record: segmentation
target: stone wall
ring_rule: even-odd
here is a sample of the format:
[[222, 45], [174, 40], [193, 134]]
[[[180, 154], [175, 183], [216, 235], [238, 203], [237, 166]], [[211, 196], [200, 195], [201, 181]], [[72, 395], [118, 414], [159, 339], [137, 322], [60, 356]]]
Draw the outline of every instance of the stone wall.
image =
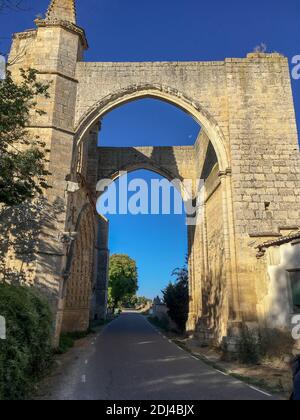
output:
[[213, 331], [217, 340], [221, 340], [226, 334], [228, 318], [228, 302], [226, 278], [224, 267], [225, 267], [224, 252], [224, 227], [222, 209], [222, 194], [220, 181], [218, 177], [218, 167], [215, 165], [205, 183], [206, 196], [205, 207], [205, 216], [203, 229], [205, 229], [205, 245], [207, 249], [207, 267], [203, 281], [203, 289], [202, 293], [203, 305], [203, 311], [202, 313], [207, 329]]
[[106, 313], [108, 298], [108, 291], [109, 269], [109, 260], [110, 252], [108, 248], [109, 228], [109, 224], [108, 220], [103, 217], [100, 217], [98, 233], [98, 241], [96, 249], [96, 265], [95, 276], [96, 274], [95, 289], [92, 304], [92, 308], [90, 319], [95, 320], [105, 319], [107, 314]]
[[65, 274], [66, 281], [65, 281], [63, 321], [62, 327], [62, 331], [68, 332], [73, 331], [84, 331], [88, 329], [89, 325], [91, 305], [91, 298], [94, 293], [95, 284], [93, 275], [95, 267], [96, 226], [95, 223], [94, 209], [87, 205], [81, 213], [77, 223], [76, 235], [70, 248], [68, 257], [70, 266]]
[[[101, 100], [122, 91], [138, 89], [146, 84], [166, 86], [178, 91], [188, 97], [193, 97], [216, 123], [224, 135], [232, 162], [234, 205], [236, 228], [239, 233], [276, 232], [280, 225], [298, 225], [299, 211], [297, 204], [299, 197], [298, 189], [300, 165], [297, 136], [288, 65], [287, 59], [278, 54], [249, 54], [246, 59], [227, 59], [223, 62], [187, 63], [78, 63], [76, 73], [79, 83], [76, 110], [76, 124], [84, 118], [91, 109], [96, 109]], [[265, 212], [265, 202], [270, 202], [269, 214]]]
[[98, 157], [98, 180], [105, 178], [116, 178], [121, 170], [129, 172], [140, 169], [148, 169], [164, 176], [171, 181], [176, 179], [181, 180], [188, 179], [195, 180], [195, 156], [194, 147], [143, 147], [121, 148], [99, 148], [97, 153]]

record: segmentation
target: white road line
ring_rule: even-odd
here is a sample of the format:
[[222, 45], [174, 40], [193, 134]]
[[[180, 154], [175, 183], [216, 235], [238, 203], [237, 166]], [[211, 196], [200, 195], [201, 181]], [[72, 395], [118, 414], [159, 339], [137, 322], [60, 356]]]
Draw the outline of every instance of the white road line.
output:
[[224, 376], [228, 376], [226, 377], [230, 376], [228, 374], [217, 369], [216, 368], [216, 372], [217, 372], [223, 375]]
[[[158, 330], [156, 330], [163, 338], [167, 339], [170, 344], [175, 344], [178, 349], [184, 352], [185, 350], [181, 347], [173, 342], [173, 341], [169, 339]], [[271, 398], [273, 396], [269, 394], [256, 388], [252, 386], [248, 385], [251, 389], [262, 394]], [[220, 370], [216, 369], [214, 370], [224, 376], [229, 377], [230, 375]], [[198, 361], [201, 360], [195, 356], [191, 355], [192, 358]], [[242, 384], [244, 384], [245, 383], [241, 381], [237, 381], [237, 383]], [[209, 358], [204, 355], [204, 359], [209, 360]], [[150, 325], [152, 326], [151, 323]]]
[[273, 396], [253, 386], [248, 385], [250, 386], [249, 387], [253, 390], [262, 394], [269, 397], [271, 397]]
[[86, 383], [86, 375], [82, 375], [82, 383]]
[[85, 364], [87, 365], [88, 364], [88, 360], [85, 360]]
[[[232, 384], [233, 385], [246, 385], [247, 387], [247, 384], [246, 383], [239, 380], [235, 380], [237, 381], [233, 381]], [[232, 378], [234, 378], [233, 376]]]

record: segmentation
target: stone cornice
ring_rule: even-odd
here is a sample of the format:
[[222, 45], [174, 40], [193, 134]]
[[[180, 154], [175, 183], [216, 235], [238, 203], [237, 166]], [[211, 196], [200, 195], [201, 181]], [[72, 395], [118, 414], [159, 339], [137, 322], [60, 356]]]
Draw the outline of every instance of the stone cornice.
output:
[[57, 76], [61, 77], [65, 79], [73, 82], [78, 84], [79, 83], [78, 79], [75, 78], [64, 74], [60, 72], [54, 71], [49, 71], [45, 70], [47, 71], [38, 71], [38, 74], [42, 75]]
[[32, 29], [22, 32], [14, 33], [13, 36], [14, 39], [24, 39], [31, 38], [35, 36], [37, 31], [36, 29]]
[[300, 229], [298, 232], [285, 236], [281, 236], [277, 239], [270, 240], [259, 245], [255, 248], [258, 250], [257, 257], [258, 258], [260, 258], [264, 256], [267, 249], [274, 246], [278, 246], [295, 241], [300, 239]]
[[221, 178], [229, 176], [233, 175], [232, 174], [232, 169], [230, 168], [225, 168], [227, 169], [223, 171], [219, 171], [218, 173], [218, 177]]
[[66, 134], [73, 135], [75, 134], [74, 131], [65, 129], [54, 125], [30, 125], [25, 128], [27, 129], [49, 129], [58, 131], [62, 132]]
[[57, 26], [76, 34], [79, 36], [85, 49], [88, 49], [88, 44], [84, 29], [83, 29], [76, 25], [70, 22], [63, 20], [58, 19], [54, 18], [56, 19], [37, 19], [36, 18], [35, 23], [37, 27], [57, 27]]

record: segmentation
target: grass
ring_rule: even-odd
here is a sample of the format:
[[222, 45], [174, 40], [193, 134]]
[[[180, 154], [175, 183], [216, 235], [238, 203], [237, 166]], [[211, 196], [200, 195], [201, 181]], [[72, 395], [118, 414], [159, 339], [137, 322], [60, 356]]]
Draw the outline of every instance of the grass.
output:
[[104, 326], [108, 324], [118, 316], [114, 316], [113, 318], [109, 318], [105, 319], [97, 320], [91, 322], [91, 326], [90, 327], [92, 332], [94, 328], [100, 327]]
[[77, 331], [69, 333], [66, 333], [61, 335], [59, 345], [55, 352], [55, 354], [59, 355], [64, 354], [74, 347], [76, 341], [85, 338], [90, 335], [96, 333], [96, 329], [100, 327], [104, 326], [111, 322], [115, 317], [112, 319], [104, 319], [91, 322], [91, 324], [88, 330], [81, 332]]
[[148, 317], [149, 322], [153, 324], [155, 326], [166, 332], [170, 332], [170, 330], [169, 323], [167, 319], [160, 319], [157, 317]]
[[75, 332], [63, 334], [61, 335], [59, 345], [57, 349], [55, 350], [55, 354], [59, 355], [64, 354], [72, 348], [74, 347], [76, 341], [84, 338], [91, 334], [95, 333], [93, 330], [89, 329], [83, 332]]
[[275, 394], [281, 395], [285, 393], [284, 387], [279, 379], [278, 385], [274, 386], [270, 385], [265, 379], [255, 378], [244, 375], [237, 374], [226, 369], [221, 365], [216, 362], [212, 361], [208, 359], [204, 356], [196, 354], [183, 343], [180, 340], [174, 339], [171, 340], [178, 346], [200, 360], [201, 361], [208, 366], [216, 370], [218, 370], [236, 379], [249, 385], [254, 386], [262, 390]]
[[283, 387], [281, 382], [279, 381], [277, 386], [271, 386], [268, 382], [263, 379], [256, 378], [250, 377], [243, 375], [236, 374], [232, 372], [229, 372], [228, 374], [238, 380], [266, 391], [275, 394], [283, 394], [285, 391]]

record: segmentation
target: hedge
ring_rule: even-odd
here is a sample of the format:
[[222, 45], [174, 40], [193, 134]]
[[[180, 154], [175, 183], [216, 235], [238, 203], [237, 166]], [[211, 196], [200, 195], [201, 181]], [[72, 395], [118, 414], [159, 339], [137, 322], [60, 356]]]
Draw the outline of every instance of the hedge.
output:
[[6, 329], [7, 333], [6, 340], [0, 340], [0, 400], [22, 400], [27, 398], [33, 390], [35, 384], [43, 375], [51, 365], [52, 351], [53, 320], [50, 308], [47, 303], [34, 289], [28, 287], [14, 286], [1, 283], [0, 286], [0, 315], [6, 318]]

